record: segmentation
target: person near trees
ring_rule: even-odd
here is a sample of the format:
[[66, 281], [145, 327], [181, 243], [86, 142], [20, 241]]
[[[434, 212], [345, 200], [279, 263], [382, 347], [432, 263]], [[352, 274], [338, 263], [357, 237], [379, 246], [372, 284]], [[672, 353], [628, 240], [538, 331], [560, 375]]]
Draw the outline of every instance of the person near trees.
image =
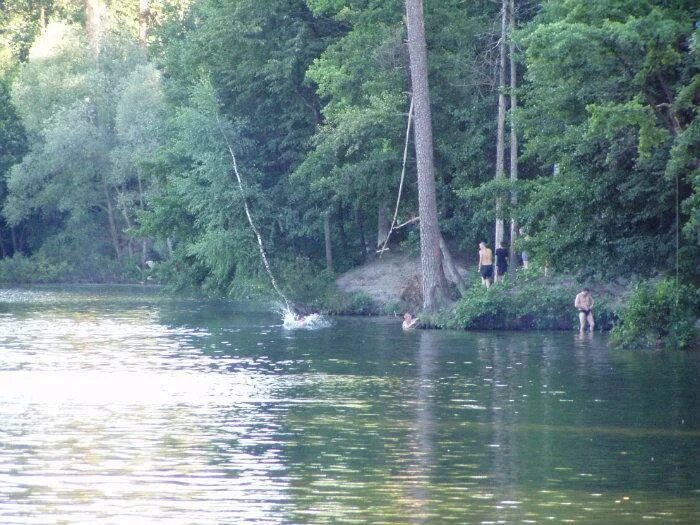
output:
[[[521, 254], [521, 258], [524, 270], [525, 268], [526, 270], [529, 266], [529, 256], [527, 252], [522, 250]], [[529, 236], [526, 235], [524, 229], [520, 227], [519, 231], [519, 235], [520, 237], [524, 237], [524, 240], [529, 240]]]
[[486, 246], [485, 242], [479, 242], [479, 261], [478, 268], [482, 279], [482, 283], [488, 288], [490, 286], [493, 275], [493, 253], [491, 249]]
[[402, 328], [405, 330], [410, 330], [414, 328], [419, 319], [417, 318], [413, 318], [413, 317], [410, 312], [406, 312], [403, 317]]
[[502, 242], [500, 242], [498, 247], [495, 251], [496, 265], [496, 280], [503, 277], [507, 274], [508, 268], [509, 258], [509, 254], [508, 250], [504, 246]]
[[589, 328], [592, 333], [595, 325], [593, 314], [593, 299], [589, 289], [584, 287], [583, 290], [576, 295], [574, 305], [578, 311], [579, 321], [579, 332], [584, 333], [586, 321], [588, 323]]

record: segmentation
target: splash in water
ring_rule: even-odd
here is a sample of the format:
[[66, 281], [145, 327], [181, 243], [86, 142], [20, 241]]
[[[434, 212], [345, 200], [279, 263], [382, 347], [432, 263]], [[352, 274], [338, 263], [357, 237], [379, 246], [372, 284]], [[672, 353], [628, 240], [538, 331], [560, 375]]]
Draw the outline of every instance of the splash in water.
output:
[[282, 313], [283, 323], [283, 327], [286, 329], [317, 329], [329, 326], [328, 322], [322, 315], [315, 313], [304, 316], [297, 315], [289, 309], [283, 309]]

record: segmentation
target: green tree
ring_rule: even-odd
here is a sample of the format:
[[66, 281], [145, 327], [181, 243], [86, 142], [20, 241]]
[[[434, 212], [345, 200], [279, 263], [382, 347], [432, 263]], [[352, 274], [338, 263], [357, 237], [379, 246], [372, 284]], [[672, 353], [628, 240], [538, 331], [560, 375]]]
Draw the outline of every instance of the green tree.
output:
[[[671, 271], [675, 265], [675, 231], [691, 221], [697, 189], [697, 143], [696, 105], [698, 68], [692, 2], [628, 1], [624, 2], [567, 0], [548, 3], [522, 35], [527, 69], [522, 120], [527, 156], [539, 164], [546, 175], [530, 185], [530, 197], [522, 216], [530, 228], [530, 248], [555, 267], [571, 270], [598, 271], [609, 274], [649, 273], [655, 271]], [[680, 263], [697, 259], [697, 242], [680, 239]]]
[[[11, 168], [3, 214], [10, 226], [35, 225], [28, 243], [28, 251], [52, 259], [68, 262], [76, 275], [99, 277], [110, 261], [132, 251], [130, 240], [125, 234], [137, 209], [142, 209], [145, 184], [138, 167], [146, 152], [156, 149], [153, 120], [161, 118], [156, 107], [149, 114], [148, 95], [155, 90], [159, 78], [152, 73], [150, 79], [138, 68], [145, 60], [135, 40], [118, 32], [109, 32], [103, 39], [99, 55], [95, 56], [87, 42], [83, 28], [77, 24], [49, 23], [30, 51], [28, 61], [20, 67], [12, 89], [13, 99], [29, 137], [29, 151], [22, 161]], [[149, 140], [135, 136], [135, 125], [149, 133]], [[128, 197], [138, 188], [139, 200]], [[139, 97], [134, 96], [134, 89], [139, 90]]]
[[[227, 291], [238, 277], [258, 274], [260, 261], [245, 223], [239, 224], [242, 203], [234, 186], [215, 199], [230, 215], [188, 205], [179, 189], [187, 177], [200, 178], [205, 173], [208, 180], [221, 180], [230, 185], [230, 162], [225, 144], [215, 135], [211, 140], [217, 149], [207, 153], [221, 155], [222, 164], [215, 167], [202, 164], [201, 153], [194, 149], [190, 154], [179, 146], [181, 136], [188, 136], [191, 125], [200, 130], [204, 124], [182, 116], [194, 113], [210, 119], [219, 112], [224, 120], [235, 123], [235, 132], [231, 135], [241, 170], [248, 186], [251, 208], [269, 249], [285, 260], [307, 252], [319, 253], [323, 245], [317, 230], [310, 239], [309, 229], [293, 205], [294, 195], [301, 195], [305, 190], [289, 180], [289, 175], [301, 161], [321, 116], [319, 98], [305, 78], [306, 69], [338, 30], [340, 25], [323, 16], [314, 16], [303, 1], [278, 0], [264, 3], [243, 0], [205, 1], [193, 5], [183, 16], [174, 12], [161, 27], [154, 30], [156, 43], [151, 54], [164, 70], [167, 98], [176, 115], [172, 143], [161, 154], [159, 163], [151, 168], [159, 175], [162, 193], [154, 199], [155, 204], [149, 228], [162, 239], [170, 239], [175, 260], [171, 262], [188, 271], [187, 281], [206, 284], [209, 288]], [[216, 110], [203, 108], [201, 90], [202, 77], [211, 88], [210, 97], [216, 102]], [[234, 235], [237, 254], [222, 250], [223, 244], [215, 239], [215, 235]], [[228, 203], [221, 200], [223, 196], [231, 197]], [[170, 213], [177, 221], [168, 220]]]

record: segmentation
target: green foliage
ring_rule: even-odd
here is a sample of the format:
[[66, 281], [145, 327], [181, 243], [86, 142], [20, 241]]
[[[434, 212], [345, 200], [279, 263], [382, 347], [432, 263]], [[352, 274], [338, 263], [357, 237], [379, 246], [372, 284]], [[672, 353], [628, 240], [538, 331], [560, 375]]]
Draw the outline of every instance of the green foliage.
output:
[[[515, 330], [538, 329], [569, 330], [578, 326], [577, 312], [573, 306], [574, 297], [579, 290], [573, 284], [555, 281], [538, 276], [536, 272], [524, 272], [515, 279], [495, 284], [488, 288], [475, 282], [452, 311], [444, 314], [433, 321], [438, 327], [487, 330], [500, 329]], [[595, 315], [597, 328], [605, 330], [611, 328], [616, 317], [609, 298], [599, 295], [595, 298]]]
[[[6, 0], [0, 15], [0, 258], [25, 253], [5, 263], [8, 275], [47, 278], [142, 278], [147, 258], [158, 262], [151, 276], [179, 287], [195, 287], [229, 297], [268, 296], [271, 292], [242, 205], [246, 199], [282, 287], [294, 298], [338, 312], [377, 311], [368, 297], [340, 295], [324, 266], [324, 218], [329, 217], [335, 269], [340, 272], [371, 256], [379, 211], [392, 208], [401, 172], [409, 96], [403, 0], [206, 0], [153, 3], [148, 54], [136, 42], [137, 4], [122, 0], [108, 2], [99, 54], [89, 45], [82, 0]], [[521, 29], [516, 31], [520, 111], [511, 115], [521, 142], [520, 182], [493, 181], [497, 91], [495, 72], [499, 28], [498, 3], [490, 0], [425, 2], [440, 229], [450, 243], [464, 249], [491, 235], [496, 198], [501, 197], [505, 219], [516, 218], [527, 230], [515, 247], [529, 251], [533, 265], [586, 276], [657, 275], [675, 267], [675, 234], [680, 231], [679, 267], [686, 281], [697, 283], [700, 252], [700, 125], [697, 118], [700, 85], [695, 4], [687, 0], [565, 0], [515, 3]], [[568, 327], [572, 322], [570, 286], [542, 286], [533, 272], [513, 285], [472, 289], [460, 304], [454, 326]], [[415, 160], [410, 143], [400, 220], [416, 214]], [[397, 231], [392, 240], [414, 255], [419, 250], [417, 227]], [[245, 187], [242, 193], [232, 177], [231, 160], [223, 131], [235, 152]], [[607, 308], [597, 302], [599, 324], [606, 323]], [[517, 206], [507, 197], [517, 191]]]
[[690, 92], [697, 92], [697, 58], [690, 42], [694, 34], [691, 2], [684, 2], [563, 0], [544, 4], [541, 13], [517, 36], [525, 48], [526, 78], [522, 109], [517, 116], [525, 141], [525, 158], [540, 165], [541, 175], [521, 203], [518, 222], [526, 225], [531, 238], [528, 249], [539, 259], [548, 259], [553, 268], [608, 275], [648, 275], [673, 268], [676, 221], [676, 176], [681, 207], [680, 220], [687, 236], [681, 239], [684, 259], [697, 257], [696, 229], [697, 191], [694, 160], [697, 156], [696, 107], [689, 103]]
[[[122, 265], [125, 270], [132, 267], [136, 241], [129, 236], [135, 231], [145, 207], [145, 195], [151, 185], [144, 167], [160, 145], [165, 119], [159, 73], [151, 66], [145, 64], [145, 57], [132, 38], [116, 30], [105, 33], [98, 57], [94, 55], [88, 44], [82, 26], [63, 22], [49, 22], [33, 45], [25, 63], [20, 65], [12, 85], [12, 100], [27, 132], [28, 153], [8, 171], [7, 195], [3, 203], [4, 218], [20, 240], [16, 249], [29, 254], [46, 254], [51, 260], [66, 261], [80, 278], [87, 278], [90, 267], [93, 279], [110, 278], [125, 272], [104, 271], [109, 267]], [[147, 247], [140, 245], [141, 265], [145, 262]]]
[[28, 258], [19, 253], [12, 257], [8, 257], [0, 260], [0, 283], [10, 284], [25, 283], [36, 283], [51, 282], [64, 279], [70, 273], [71, 269], [67, 261], [50, 261], [43, 257]]
[[143, 279], [144, 276], [136, 260], [120, 261], [97, 255], [78, 260], [74, 257], [66, 257], [64, 252], [58, 251], [49, 253], [49, 250], [44, 250], [27, 257], [20, 253], [16, 253], [11, 257], [0, 259], [0, 283], [7, 284], [71, 282], [132, 282]]
[[687, 349], [695, 342], [698, 335], [695, 326], [697, 320], [700, 316], [700, 289], [686, 284], [676, 284], [675, 279], [665, 278], [653, 283], [641, 283], [635, 289], [624, 309], [620, 313], [620, 322], [613, 331], [613, 341], [623, 348], [644, 349], [662, 346], [666, 348]]

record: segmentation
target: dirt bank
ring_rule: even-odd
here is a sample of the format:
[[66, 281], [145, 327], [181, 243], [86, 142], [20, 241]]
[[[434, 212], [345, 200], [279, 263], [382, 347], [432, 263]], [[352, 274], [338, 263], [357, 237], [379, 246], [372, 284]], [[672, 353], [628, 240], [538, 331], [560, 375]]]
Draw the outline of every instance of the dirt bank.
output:
[[381, 259], [377, 259], [357, 268], [352, 269], [339, 277], [336, 282], [338, 287], [341, 292], [350, 294], [359, 293], [366, 295], [379, 305], [384, 306], [404, 300], [406, 296], [411, 294], [420, 277], [420, 258], [411, 257], [406, 254], [385, 254]]

